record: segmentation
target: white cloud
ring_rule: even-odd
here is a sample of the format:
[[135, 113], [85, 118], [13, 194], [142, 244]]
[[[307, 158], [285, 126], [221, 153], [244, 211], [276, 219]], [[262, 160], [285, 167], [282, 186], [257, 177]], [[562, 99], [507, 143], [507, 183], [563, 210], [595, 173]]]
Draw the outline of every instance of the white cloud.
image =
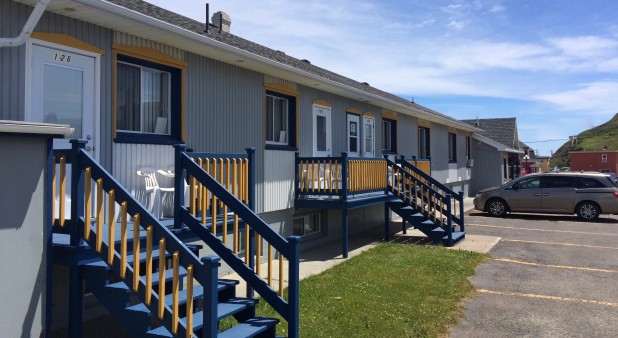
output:
[[537, 99], [551, 103], [563, 111], [568, 111], [585, 112], [586, 115], [607, 116], [612, 116], [618, 109], [618, 82], [594, 82], [581, 85], [578, 89], [565, 91], [556, 93], [537, 96]]
[[458, 21], [452, 20], [454, 21], [449, 22], [448, 27], [455, 30], [461, 30], [465, 27], [465, 23], [461, 22], [462, 21]]
[[565, 55], [584, 59], [607, 56], [609, 54], [615, 55], [618, 50], [618, 40], [611, 39], [595, 36], [576, 36], [574, 37], [565, 37], [548, 39], [548, 43], [559, 50]]
[[495, 5], [491, 7], [489, 11], [493, 13], [497, 13], [505, 11], [505, 8], [501, 5]]

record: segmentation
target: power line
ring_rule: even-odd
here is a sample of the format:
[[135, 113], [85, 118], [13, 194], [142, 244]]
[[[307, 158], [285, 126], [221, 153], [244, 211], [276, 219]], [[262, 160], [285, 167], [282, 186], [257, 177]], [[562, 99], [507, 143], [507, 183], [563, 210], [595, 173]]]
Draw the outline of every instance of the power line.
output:
[[530, 141], [522, 141], [522, 142], [527, 144], [530, 143], [535, 143], [550, 142], [559, 141], [563, 141], [570, 140], [567, 138], [565, 139], [558, 139], [546, 140]]

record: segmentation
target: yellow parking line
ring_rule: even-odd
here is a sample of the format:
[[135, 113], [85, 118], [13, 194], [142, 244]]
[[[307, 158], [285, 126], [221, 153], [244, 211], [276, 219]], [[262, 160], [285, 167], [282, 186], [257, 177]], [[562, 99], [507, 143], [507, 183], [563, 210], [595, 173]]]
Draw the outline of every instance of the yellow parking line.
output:
[[566, 233], [580, 234], [593, 235], [614, 236], [618, 236], [618, 234], [604, 233], [585, 232], [581, 231], [556, 230], [543, 229], [529, 228], [524, 228], [505, 226], [487, 225], [483, 224], [469, 223], [465, 226], [470, 226], [489, 227], [494, 228], [511, 229], [529, 231], [551, 232]]
[[618, 307], [618, 303], [607, 302], [591, 300], [574, 298], [570, 298], [554, 296], [542, 295], [522, 293], [512, 292], [504, 292], [491, 290], [481, 289], [476, 290], [481, 293], [485, 293], [490, 294], [506, 296], [513, 296], [533, 298], [542, 299], [563, 301], [584, 303], [607, 306]]
[[618, 271], [616, 270], [601, 269], [595, 268], [591, 268], [571, 266], [555, 265], [535, 263], [531, 262], [520, 261], [511, 259], [503, 258], [493, 258], [493, 260], [510, 263], [525, 265], [543, 267], [555, 268], [566, 269], [576, 270], [591, 271], [599, 272], [618, 273]]
[[527, 243], [538, 244], [559, 245], [568, 246], [581, 247], [594, 248], [603, 249], [618, 250], [618, 248], [617, 247], [613, 247], [597, 246], [580, 244], [566, 243], [551, 242], [535, 241], [522, 240], [510, 239], [502, 239], [503, 242], [516, 242]]

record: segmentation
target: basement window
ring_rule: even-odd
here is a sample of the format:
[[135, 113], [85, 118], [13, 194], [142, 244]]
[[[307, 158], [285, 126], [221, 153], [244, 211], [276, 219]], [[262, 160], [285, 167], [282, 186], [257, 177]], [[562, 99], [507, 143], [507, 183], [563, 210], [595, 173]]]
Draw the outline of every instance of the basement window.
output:
[[305, 236], [314, 235], [322, 233], [322, 219], [320, 211], [300, 216], [294, 217], [293, 222], [293, 236]]

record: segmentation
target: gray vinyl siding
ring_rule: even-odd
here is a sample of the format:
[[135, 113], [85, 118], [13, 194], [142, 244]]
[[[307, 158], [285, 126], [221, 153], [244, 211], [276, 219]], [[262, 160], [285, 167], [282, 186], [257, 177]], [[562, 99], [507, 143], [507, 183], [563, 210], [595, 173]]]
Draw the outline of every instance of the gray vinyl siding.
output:
[[186, 53], [186, 59], [188, 66], [186, 73], [186, 107], [185, 111], [186, 143], [189, 147], [201, 152], [244, 153], [247, 147], [256, 147], [256, 211], [264, 210], [264, 142], [264, 80], [262, 74], [190, 53]]
[[471, 168], [473, 173], [472, 175], [473, 179], [471, 184], [470, 195], [474, 195], [480, 190], [491, 187], [501, 185], [503, 181], [502, 174], [502, 161], [503, 157], [502, 153], [490, 146], [477, 140], [472, 139], [472, 157], [474, 160], [474, 166]]
[[411, 158], [413, 156], [417, 156], [418, 152], [418, 120], [414, 117], [409, 116], [401, 114], [398, 114], [397, 125], [397, 149], [398, 155], [403, 155], [407, 158]]
[[[25, 68], [25, 45], [17, 47], [6, 47], [0, 48], [0, 113], [0, 119], [5, 120], [10, 120], [23, 121], [25, 117], [25, 76], [24, 72]], [[7, 0], [0, 0], [0, 37], [15, 37], [20, 33], [31, 11], [32, 7], [27, 6]]]
[[[99, 154], [99, 160], [104, 167], [111, 168], [112, 156], [111, 144], [112, 140], [112, 67], [112, 31], [102, 27], [49, 12], [45, 12], [35, 29], [36, 32], [57, 33], [66, 34], [104, 50], [106, 54], [101, 57], [100, 110], [99, 133], [101, 148]], [[0, 69], [2, 76], [0, 76], [0, 119], [24, 121], [25, 117], [25, 94], [26, 82], [25, 75], [26, 49], [25, 44], [18, 47], [6, 47], [0, 48]], [[33, 7], [20, 4], [7, 0], [0, 0], [0, 11], [2, 19], [0, 23], [0, 37], [13, 37], [18, 35], [29, 17]]]

